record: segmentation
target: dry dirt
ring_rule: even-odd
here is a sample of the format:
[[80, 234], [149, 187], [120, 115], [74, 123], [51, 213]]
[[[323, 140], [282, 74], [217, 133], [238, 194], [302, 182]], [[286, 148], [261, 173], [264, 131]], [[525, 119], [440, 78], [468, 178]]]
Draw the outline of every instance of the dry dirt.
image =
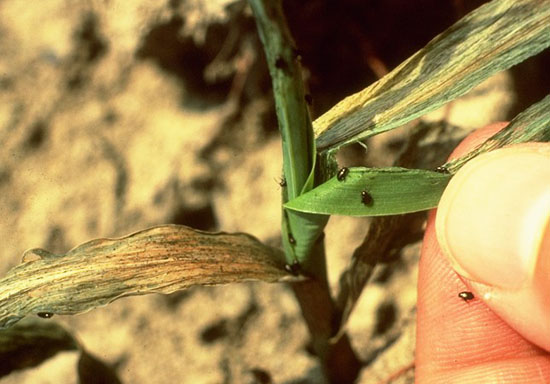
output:
[[[281, 153], [267, 71], [250, 13], [242, 1], [228, 0], [146, 1], [40, 1], [5, 0], [0, 3], [0, 219], [0, 274], [17, 265], [25, 249], [39, 247], [60, 253], [92, 238], [119, 236], [157, 224], [176, 223], [201, 229], [247, 232], [272, 245], [279, 245]], [[122, 299], [108, 306], [74, 317], [55, 316], [52, 320], [63, 324], [91, 353], [115, 369], [122, 383], [323, 383], [319, 365], [309, 351], [307, 331], [291, 291], [286, 286], [250, 283], [218, 287], [198, 287], [168, 296], [155, 295]], [[413, 362], [418, 243], [405, 249], [397, 262], [380, 267], [349, 322], [349, 334], [360, 357], [371, 362], [362, 373], [359, 383], [375, 383]], [[315, 116], [346, 95], [365, 86], [376, 78], [367, 60], [353, 61], [353, 56], [375, 51], [381, 44], [367, 27], [346, 35], [334, 32], [330, 41], [324, 28], [332, 28], [344, 14], [333, 13], [318, 0], [303, 8], [288, 4], [289, 20], [301, 46], [314, 101]], [[457, 136], [490, 122], [505, 119], [516, 98], [510, 73], [502, 73], [456, 103], [426, 117], [426, 121], [443, 123], [456, 128]], [[369, 220], [332, 217], [326, 230], [330, 280], [334, 287], [355, 246], [362, 242]], [[65, 352], [35, 368], [19, 371], [0, 379], [0, 383], [77, 383], [76, 352]], [[358, 146], [342, 152], [341, 163], [388, 165], [397, 152], [405, 130], [371, 141], [368, 155]], [[456, 15], [442, 9], [432, 31], [424, 31], [415, 43], [394, 41], [389, 29], [384, 31], [388, 49], [378, 52], [389, 69], [450, 24]], [[351, 75], [343, 79], [337, 70], [338, 57]], [[299, 22], [300, 16], [323, 19], [325, 24]], [[324, 42], [335, 49], [331, 57], [319, 52]], [[349, 36], [367, 41], [359, 53]], [[412, 382], [413, 371], [392, 382]], [[392, 12], [377, 4], [387, 18]]]

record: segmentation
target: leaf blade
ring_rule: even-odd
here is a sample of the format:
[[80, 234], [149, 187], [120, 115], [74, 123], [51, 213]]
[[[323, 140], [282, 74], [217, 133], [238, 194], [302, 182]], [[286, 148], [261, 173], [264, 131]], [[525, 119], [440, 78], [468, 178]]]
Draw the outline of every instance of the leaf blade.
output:
[[332, 149], [400, 126], [460, 96], [496, 72], [509, 68], [550, 46], [550, 2], [537, 0], [494, 0], [473, 11], [437, 37], [382, 79], [363, 90], [343, 100], [313, 123], [318, 150]]
[[[334, 177], [315, 189], [285, 204], [285, 208], [301, 212], [331, 215], [368, 216], [376, 216], [391, 215], [426, 210], [436, 206], [445, 187], [450, 179], [451, 175], [424, 170], [395, 167], [377, 169], [373, 168], [355, 167], [350, 168], [345, 180], [340, 181]], [[372, 204], [363, 203], [362, 191], [368, 192], [372, 199]]]
[[482, 153], [497, 149], [507, 145], [529, 142], [546, 142], [550, 141], [550, 94], [540, 101], [530, 106], [519, 114], [504, 128], [488, 139], [478, 147], [464, 155], [448, 162], [441, 167], [454, 174], [468, 161]]
[[75, 314], [108, 304], [120, 297], [153, 293], [167, 294], [194, 285], [209, 285], [256, 280], [271, 282], [288, 280], [290, 276], [284, 269], [284, 256], [280, 250], [264, 245], [250, 235], [242, 234], [208, 233], [177, 225], [165, 225], [148, 229], [117, 239], [98, 239], [87, 242], [62, 255], [55, 255], [40, 249], [29, 250], [24, 254], [22, 263], [8, 272], [0, 281], [0, 328], [10, 326], [27, 315], [40, 313], [59, 314]]

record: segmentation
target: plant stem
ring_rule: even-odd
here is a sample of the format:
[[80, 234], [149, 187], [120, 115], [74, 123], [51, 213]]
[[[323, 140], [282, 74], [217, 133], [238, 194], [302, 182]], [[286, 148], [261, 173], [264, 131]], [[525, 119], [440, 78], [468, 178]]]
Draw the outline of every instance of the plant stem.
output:
[[[249, 2], [255, 16], [260, 37], [263, 44], [271, 77], [278, 121], [282, 139], [283, 161], [283, 169], [286, 185], [283, 191], [283, 203], [298, 196], [313, 187], [314, 178], [315, 152], [312, 126], [304, 96], [304, 88], [294, 42], [286, 25], [280, 4], [276, 1], [250, 0]], [[312, 250], [321, 234], [327, 219], [323, 216], [298, 214], [288, 211], [283, 211], [283, 221], [282, 225], [283, 241], [287, 264], [301, 263], [301, 270], [323, 280], [324, 269], [318, 266], [324, 264], [324, 255], [320, 261], [311, 262]]]
[[[361, 363], [353, 351], [347, 334], [343, 333], [334, 338], [337, 331], [339, 313], [333, 300], [330, 295], [330, 291], [326, 280], [322, 281], [311, 279], [302, 282], [292, 283], [292, 288], [297, 298], [312, 339], [313, 348], [320, 360], [325, 375], [330, 384], [350, 384], [354, 383], [361, 368]], [[319, 241], [317, 251], [324, 253], [323, 241]]]
[[[283, 193], [283, 203], [313, 188], [315, 183], [323, 180], [315, 180], [316, 156], [312, 126], [306, 101], [299, 60], [294, 42], [285, 21], [280, 2], [265, 0], [249, 0], [264, 48], [272, 81], [276, 109], [283, 145], [283, 171], [287, 186]], [[311, 334], [314, 350], [319, 357], [324, 371], [330, 383], [353, 383], [359, 371], [360, 363], [353, 351], [347, 337], [341, 337], [336, 342], [330, 341], [334, 333], [335, 306], [327, 283], [323, 229], [329, 217], [287, 211], [283, 211], [282, 234], [287, 263], [292, 264], [298, 263], [300, 271], [309, 276], [309, 280], [292, 286]]]

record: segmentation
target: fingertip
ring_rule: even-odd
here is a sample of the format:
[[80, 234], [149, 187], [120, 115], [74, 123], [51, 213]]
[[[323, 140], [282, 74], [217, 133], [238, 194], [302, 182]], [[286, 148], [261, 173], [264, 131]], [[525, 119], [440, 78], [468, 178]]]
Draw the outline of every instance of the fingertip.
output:
[[480, 156], [468, 162], [451, 180], [440, 201], [436, 223], [437, 238], [443, 251], [458, 274], [476, 283], [482, 299], [515, 329], [532, 342], [550, 351], [550, 307], [549, 303], [550, 279], [548, 271], [550, 234], [550, 145], [546, 143], [530, 143], [502, 148]]
[[541, 143], [537, 145], [520, 145], [500, 149], [481, 155], [467, 163], [453, 178], [447, 187], [439, 203], [436, 224], [437, 235], [440, 246], [453, 265], [454, 269], [462, 276], [488, 285], [506, 288], [519, 288], [533, 277], [538, 258], [542, 255], [542, 249], [550, 217], [550, 145]]
[[[436, 237], [435, 224], [436, 213], [434, 209], [429, 215], [419, 267], [418, 289], [416, 383], [445, 381], [451, 383], [497, 382], [483, 379], [502, 375], [512, 363], [516, 368], [513, 383], [525, 383], [532, 382], [536, 376], [540, 382], [550, 382], [550, 355], [529, 342], [512, 328], [503, 320], [504, 316], [498, 316], [481, 300], [484, 293], [483, 286], [477, 283], [467, 284], [454, 271], [448, 259], [443, 255]], [[468, 137], [456, 148], [451, 157], [458, 157], [479, 145], [508, 124], [497, 123], [477, 131]], [[458, 297], [459, 292], [473, 290], [476, 298], [467, 302]], [[547, 253], [550, 248], [550, 240], [541, 243], [541, 249]], [[550, 260], [547, 260], [546, 270], [550, 271]], [[546, 277], [550, 279], [550, 274], [546, 273]], [[537, 267], [538, 271], [545, 269]], [[522, 307], [518, 305], [515, 310]]]
[[[533, 382], [534, 373], [539, 374], [542, 381], [550, 379], [550, 355], [530, 343], [487, 307], [476, 290], [469, 286], [455, 273], [447, 259], [442, 253], [438, 245], [435, 232], [435, 211], [431, 211], [428, 221], [419, 266], [417, 317], [416, 383], [433, 383], [440, 382], [459, 383], [498, 382], [488, 378], [497, 378], [513, 364], [518, 369], [512, 382], [517, 384]], [[474, 291], [474, 299], [466, 301], [458, 296], [461, 291]]]

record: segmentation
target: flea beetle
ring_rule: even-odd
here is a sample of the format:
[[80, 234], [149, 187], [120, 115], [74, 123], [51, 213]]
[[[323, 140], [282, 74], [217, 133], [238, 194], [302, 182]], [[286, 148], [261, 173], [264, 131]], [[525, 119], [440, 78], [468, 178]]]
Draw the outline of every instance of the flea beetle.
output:
[[463, 291], [458, 294], [458, 296], [466, 302], [473, 299], [474, 297], [473, 293], [468, 291]]
[[371, 195], [365, 190], [364, 189], [361, 193], [361, 201], [364, 205], [369, 206], [371, 206], [373, 203], [373, 199]]
[[337, 174], [337, 180], [340, 181], [344, 181], [347, 176], [349, 172], [349, 168], [345, 167], [344, 167], [340, 169]]

